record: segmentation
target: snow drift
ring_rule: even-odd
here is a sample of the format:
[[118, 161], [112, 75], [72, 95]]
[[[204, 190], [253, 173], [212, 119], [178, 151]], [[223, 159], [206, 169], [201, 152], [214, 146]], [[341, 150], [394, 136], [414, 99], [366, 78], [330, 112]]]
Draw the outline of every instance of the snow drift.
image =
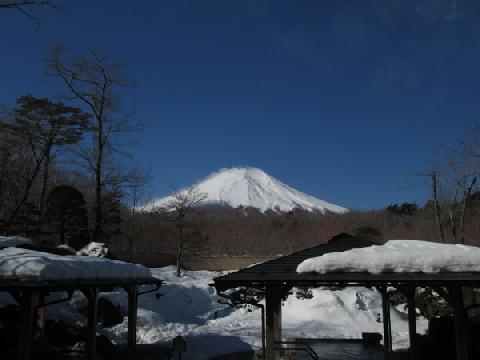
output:
[[[296, 190], [267, 174], [262, 169], [246, 167], [248, 168], [236, 168], [224, 169], [212, 174], [204, 180], [193, 186], [184, 190], [186, 192], [193, 188], [201, 193], [205, 193], [207, 197], [203, 204], [217, 205], [235, 207], [243, 206], [255, 208], [263, 212], [270, 210], [286, 212], [296, 209], [300, 209], [308, 211], [313, 211], [343, 213], [348, 209], [332, 204]], [[157, 207], [161, 207], [171, 201], [173, 197], [169, 196], [155, 200], [144, 207], [147, 210]]]

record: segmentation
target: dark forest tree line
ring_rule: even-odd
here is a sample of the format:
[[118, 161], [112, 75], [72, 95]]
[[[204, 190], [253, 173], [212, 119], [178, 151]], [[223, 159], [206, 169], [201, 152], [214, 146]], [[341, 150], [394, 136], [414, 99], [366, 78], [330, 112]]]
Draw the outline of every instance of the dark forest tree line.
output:
[[[393, 239], [420, 239], [429, 241], [440, 242], [435, 216], [435, 211], [430, 200], [422, 207], [411, 203], [394, 204], [384, 209], [368, 211], [351, 211], [345, 214], [323, 213], [315, 213], [303, 211], [295, 211], [287, 213], [277, 213], [273, 212], [261, 213], [253, 209], [207, 208], [196, 208], [190, 213], [188, 223], [188, 238], [184, 246], [184, 256], [250, 256], [265, 257], [281, 255], [325, 243], [338, 233], [347, 232], [378, 243]], [[135, 219], [136, 225], [133, 237], [135, 241], [129, 250], [138, 255], [135, 259], [141, 259], [142, 254], [176, 254], [176, 246], [178, 238], [178, 229], [175, 223], [175, 213], [140, 212]], [[478, 234], [480, 230], [480, 201], [472, 199], [465, 219], [464, 234], [466, 244], [480, 245]], [[125, 230], [111, 250], [120, 254], [127, 251], [127, 229], [132, 218], [125, 217]]]

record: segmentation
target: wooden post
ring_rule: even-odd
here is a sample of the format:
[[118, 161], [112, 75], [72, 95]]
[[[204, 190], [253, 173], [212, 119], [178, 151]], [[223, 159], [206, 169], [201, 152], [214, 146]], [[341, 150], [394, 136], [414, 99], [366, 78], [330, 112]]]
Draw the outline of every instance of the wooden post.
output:
[[389, 357], [391, 350], [391, 337], [390, 314], [390, 308], [387, 290], [387, 286], [381, 288], [382, 300], [383, 321], [384, 329], [384, 354], [385, 359], [389, 359]]
[[132, 360], [135, 358], [136, 344], [136, 336], [137, 314], [137, 302], [138, 298], [137, 293], [137, 289], [135, 285], [128, 288], [128, 342], [127, 346], [128, 356], [128, 360]]
[[407, 290], [408, 312], [409, 337], [410, 345], [410, 350], [411, 355], [416, 353], [416, 307], [415, 300], [416, 286], [409, 286]]
[[457, 360], [469, 360], [468, 336], [467, 325], [467, 313], [464, 306], [462, 287], [458, 286], [448, 288], [452, 307], [454, 311], [455, 330], [456, 342], [456, 348]]
[[98, 296], [99, 292], [98, 288], [88, 289], [86, 293], [88, 300], [88, 314], [87, 337], [87, 357], [92, 360], [96, 359], [96, 326], [98, 318]]
[[261, 304], [259, 304], [259, 305], [261, 309], [261, 318], [262, 336], [262, 352], [263, 360], [267, 359], [266, 358], [266, 347], [265, 328], [265, 307]]
[[281, 341], [281, 290], [280, 285], [267, 285], [266, 288], [266, 360], [280, 360], [280, 352], [274, 349], [282, 345], [276, 343]]
[[39, 297], [39, 294], [35, 292], [31, 292], [27, 291], [22, 294], [21, 307], [22, 314], [21, 315], [21, 321], [20, 336], [18, 346], [18, 350], [17, 355], [19, 360], [30, 360], [32, 351], [32, 347], [34, 330], [34, 326], [36, 319], [36, 314]]

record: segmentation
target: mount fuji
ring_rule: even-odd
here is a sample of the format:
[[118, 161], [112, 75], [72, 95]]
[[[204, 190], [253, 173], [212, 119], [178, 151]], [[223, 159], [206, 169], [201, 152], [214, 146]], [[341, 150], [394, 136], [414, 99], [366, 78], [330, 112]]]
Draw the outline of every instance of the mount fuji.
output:
[[[202, 181], [192, 186], [180, 191], [180, 193], [194, 189], [200, 193], [204, 193], [208, 196], [201, 204], [235, 207], [241, 206], [255, 208], [262, 212], [269, 210], [280, 212], [287, 212], [296, 209], [306, 210], [312, 212], [316, 211], [321, 212], [346, 213], [348, 209], [327, 202], [296, 190], [269, 175], [262, 170], [257, 168], [247, 167], [236, 167], [228, 169], [223, 169], [212, 174]], [[173, 199], [170, 195], [166, 197], [157, 199], [144, 206], [145, 210], [163, 206]]]

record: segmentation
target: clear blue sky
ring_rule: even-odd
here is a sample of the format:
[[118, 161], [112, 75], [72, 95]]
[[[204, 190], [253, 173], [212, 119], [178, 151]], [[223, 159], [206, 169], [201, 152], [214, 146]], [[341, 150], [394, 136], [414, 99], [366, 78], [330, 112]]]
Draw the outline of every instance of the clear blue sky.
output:
[[291, 1], [234, 1], [156, 0], [60, 1], [65, 8], [60, 13], [43, 10], [35, 11], [41, 16], [39, 28], [21, 15], [4, 9], [0, 14], [0, 102], [10, 105], [16, 97], [29, 93], [39, 96], [55, 96], [61, 92], [60, 84], [44, 76], [44, 57], [50, 46], [61, 41], [80, 52], [90, 47], [99, 49], [125, 62], [127, 75], [137, 83], [125, 92], [126, 101], [137, 108], [137, 117], [150, 125], [137, 136], [139, 143], [131, 150], [135, 158], [152, 169], [154, 195], [165, 195], [173, 184], [179, 187], [191, 184], [219, 168], [243, 165], [258, 167], [297, 189], [346, 207], [366, 209], [382, 207], [394, 202], [412, 201], [423, 202], [428, 194], [426, 188], [411, 186], [411, 173], [426, 168], [442, 144], [450, 144], [463, 133], [463, 126], [478, 118], [480, 98], [480, 4], [477, 0]]

